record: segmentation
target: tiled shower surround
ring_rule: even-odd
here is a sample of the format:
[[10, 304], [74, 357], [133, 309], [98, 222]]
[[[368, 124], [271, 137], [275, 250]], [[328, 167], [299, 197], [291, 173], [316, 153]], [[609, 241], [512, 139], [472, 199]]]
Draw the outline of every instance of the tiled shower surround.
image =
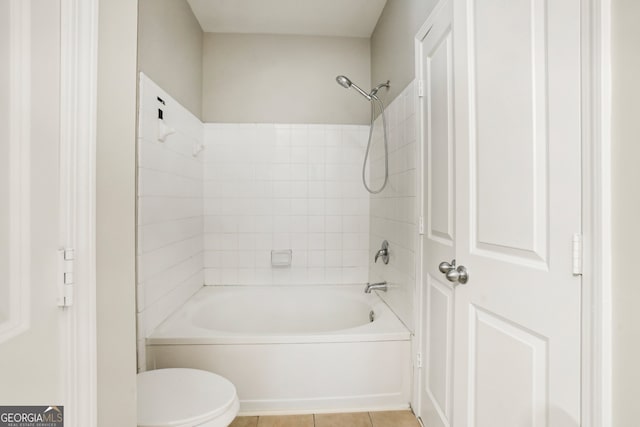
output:
[[[417, 226], [417, 177], [420, 151], [418, 147], [416, 101], [416, 87], [413, 81], [385, 108], [388, 128], [389, 170], [389, 179], [387, 187], [380, 193], [371, 196], [370, 217], [370, 244], [372, 253], [379, 249], [382, 240], [389, 240], [390, 262], [386, 265], [379, 261], [375, 264], [371, 258], [369, 280], [373, 282], [387, 281], [390, 287], [389, 292], [380, 294], [410, 330], [414, 330], [414, 321], [413, 317], [415, 297], [417, 242], [418, 231]], [[382, 140], [381, 120], [379, 116], [376, 122], [374, 145], [371, 153], [372, 159], [372, 188], [379, 188], [384, 176], [384, 154]]]
[[[202, 125], [200, 121], [142, 73], [140, 83], [140, 100], [138, 146], [137, 284], [138, 348], [139, 367], [144, 369], [144, 338], [170, 314], [179, 307], [202, 286], [204, 280], [203, 271], [203, 248], [202, 177], [203, 171], [202, 154], [193, 156], [193, 148], [202, 144]], [[162, 143], [159, 138], [158, 108], [163, 110], [165, 125], [175, 130]]]
[[[369, 221], [369, 197], [361, 182], [361, 166], [368, 134], [367, 126], [336, 125], [237, 124], [205, 124], [204, 181], [205, 281], [206, 285], [253, 284], [322, 284], [365, 283], [368, 275]], [[293, 250], [291, 267], [271, 267], [271, 250]]]
[[[380, 294], [405, 323], [412, 329], [412, 306], [414, 301], [416, 249], [416, 182], [417, 146], [414, 84], [410, 84], [388, 107], [390, 180], [387, 188], [379, 195], [368, 195], [361, 182], [361, 169], [368, 136], [368, 126], [350, 125], [233, 124], [204, 124], [143, 74], [140, 89], [138, 191], [138, 269], [137, 291], [139, 368], [145, 369], [144, 338], [203, 285], [350, 284], [387, 280], [391, 290]], [[381, 121], [378, 117], [372, 154], [372, 187], [377, 187], [382, 180], [383, 160]], [[292, 249], [291, 267], [271, 267], [271, 251]], [[390, 242], [391, 262], [373, 264], [373, 255], [384, 238]], [[164, 110], [164, 124], [176, 130], [162, 142], [158, 140], [158, 107]], [[194, 156], [193, 149], [202, 144], [205, 150]]]

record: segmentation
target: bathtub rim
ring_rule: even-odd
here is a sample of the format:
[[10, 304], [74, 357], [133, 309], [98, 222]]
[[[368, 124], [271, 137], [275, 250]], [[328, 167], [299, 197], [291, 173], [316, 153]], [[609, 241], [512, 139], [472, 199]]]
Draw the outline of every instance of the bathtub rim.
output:
[[[149, 336], [145, 337], [145, 346], [162, 345], [211, 345], [240, 344], [278, 344], [311, 343], [370, 342], [381, 341], [411, 341], [411, 332], [377, 293], [363, 294], [364, 284], [335, 285], [206, 285], [201, 288], [185, 303], [160, 324]], [[349, 328], [329, 331], [304, 333], [272, 334], [247, 334], [206, 328], [193, 325], [189, 320], [189, 311], [202, 294], [236, 290], [245, 291], [252, 289], [263, 290], [270, 287], [285, 288], [294, 288], [301, 291], [306, 288], [314, 290], [322, 289], [343, 292], [369, 303], [376, 314], [376, 321]]]

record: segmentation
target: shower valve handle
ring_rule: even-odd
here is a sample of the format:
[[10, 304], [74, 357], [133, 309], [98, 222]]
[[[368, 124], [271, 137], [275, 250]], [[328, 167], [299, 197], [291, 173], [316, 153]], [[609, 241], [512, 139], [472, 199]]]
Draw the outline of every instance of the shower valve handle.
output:
[[378, 258], [381, 257], [384, 263], [384, 264], [388, 264], [389, 260], [388, 242], [385, 239], [382, 243], [381, 249], [377, 251], [377, 252], [374, 258], [374, 263], [377, 263]]
[[379, 257], [383, 257], [383, 261], [386, 263], [384, 264], [388, 263], [388, 259], [387, 261], [388, 255], [388, 251], [385, 249], [379, 249], [374, 258], [374, 262], [376, 262], [376, 264]]

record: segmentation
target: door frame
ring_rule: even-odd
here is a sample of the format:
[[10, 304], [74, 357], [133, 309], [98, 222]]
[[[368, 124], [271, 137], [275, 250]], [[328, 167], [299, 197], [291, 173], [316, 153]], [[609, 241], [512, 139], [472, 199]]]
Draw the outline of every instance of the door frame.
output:
[[582, 355], [582, 426], [587, 427], [612, 427], [612, 400], [611, 377], [612, 368], [611, 271], [611, 110], [611, 0], [582, 0], [582, 57], [582, 112], [583, 140], [582, 144], [583, 208], [583, 254]]
[[[582, 335], [582, 371], [581, 422], [583, 427], [611, 427], [612, 388], [611, 285], [611, 120], [611, 47], [611, 0], [581, 0], [583, 14], [581, 18], [582, 32], [582, 175], [583, 266]], [[416, 262], [415, 305], [416, 338], [413, 344], [413, 353], [418, 361], [424, 335], [423, 322], [425, 315], [422, 305], [423, 259], [424, 250], [420, 233], [419, 237], [418, 262]], [[414, 38], [415, 52], [415, 78], [419, 86], [421, 69], [420, 44], [433, 24], [434, 18], [446, 0], [440, 0]], [[418, 223], [422, 224], [424, 214], [422, 210], [424, 194], [424, 141], [420, 140], [419, 149], [420, 156], [416, 187], [419, 192], [416, 202], [420, 205]], [[422, 377], [420, 369], [414, 369], [412, 407], [420, 412], [420, 393]], [[422, 116], [416, 122], [418, 135], [422, 135]]]
[[73, 305], [62, 308], [60, 337], [61, 343], [61, 386], [65, 404], [65, 424], [74, 427], [97, 425], [97, 341], [96, 318], [96, 251], [95, 247], [96, 211], [96, 141], [98, 22], [98, 0], [60, 0], [61, 35], [60, 40], [61, 57], [60, 66], [60, 130], [61, 246], [75, 249]]

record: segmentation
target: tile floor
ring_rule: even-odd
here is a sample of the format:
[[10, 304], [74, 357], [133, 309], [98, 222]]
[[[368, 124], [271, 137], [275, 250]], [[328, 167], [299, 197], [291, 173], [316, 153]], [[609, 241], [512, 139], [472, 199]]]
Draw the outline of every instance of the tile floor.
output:
[[282, 416], [259, 416], [237, 417], [229, 427], [421, 427], [415, 416], [409, 410], [404, 411], [367, 412], [353, 413], [327, 414], [292, 415]]

